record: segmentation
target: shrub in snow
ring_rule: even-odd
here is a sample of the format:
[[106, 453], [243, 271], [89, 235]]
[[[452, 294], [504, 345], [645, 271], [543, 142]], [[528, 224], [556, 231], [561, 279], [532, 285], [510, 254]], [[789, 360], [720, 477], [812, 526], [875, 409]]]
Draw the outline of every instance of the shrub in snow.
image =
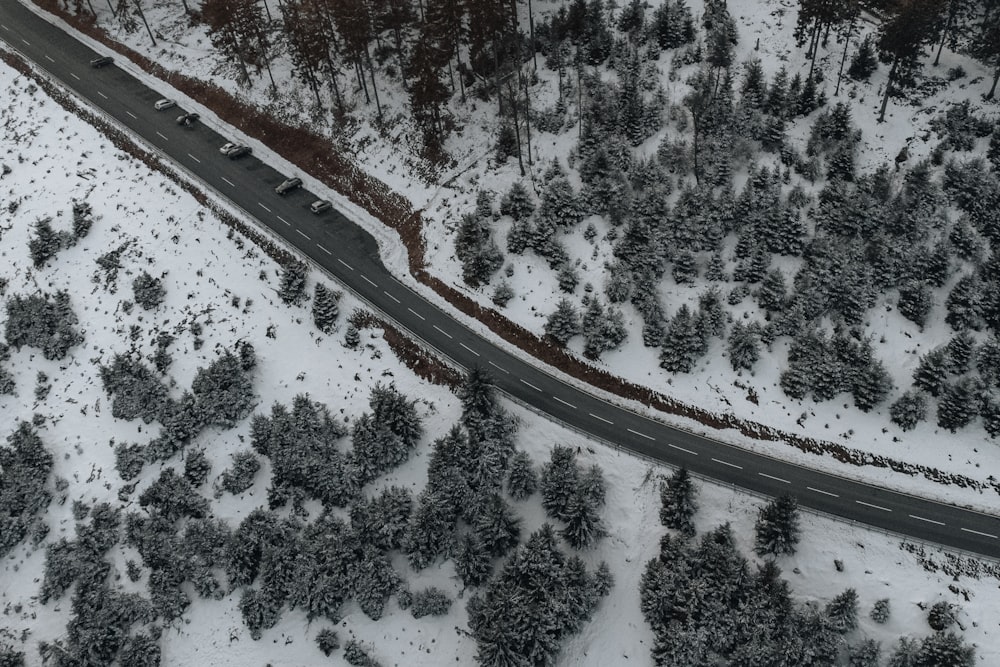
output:
[[133, 289], [134, 301], [146, 310], [152, 310], [156, 308], [163, 302], [166, 292], [161, 279], [155, 278], [144, 270], [139, 276], [135, 278], [132, 284]]
[[21, 422], [15, 431], [7, 437], [7, 447], [0, 447], [0, 506], [3, 510], [0, 514], [0, 556], [3, 556], [26, 536], [35, 516], [49, 504], [51, 496], [46, 489], [48, 478], [53, 466], [53, 459], [29, 422]]
[[951, 605], [946, 601], [942, 600], [933, 605], [928, 613], [928, 624], [934, 631], [939, 632], [947, 629], [955, 623], [954, 613]]
[[131, 637], [127, 640], [118, 657], [119, 667], [159, 667], [161, 660], [161, 649], [158, 641], [145, 634], [139, 634]]
[[961, 102], [950, 104], [945, 111], [931, 120], [929, 125], [942, 140], [942, 144], [945, 150], [964, 151], [971, 151], [975, 147], [976, 139], [989, 136], [993, 129], [993, 124], [988, 118], [977, 116], [972, 112], [970, 101], [966, 99]]
[[133, 479], [139, 475], [146, 462], [146, 448], [140, 444], [133, 444], [119, 443], [115, 448], [115, 467], [122, 479], [126, 481]]
[[145, 489], [139, 497], [139, 503], [141, 507], [148, 507], [151, 514], [161, 516], [170, 521], [174, 521], [183, 517], [202, 518], [208, 515], [209, 509], [209, 504], [208, 500], [199, 495], [185, 478], [177, 475], [172, 468], [165, 468], [155, 482]]
[[882, 624], [886, 623], [890, 617], [890, 600], [887, 598], [876, 600], [869, 615], [871, 619], [877, 623]]
[[259, 640], [264, 630], [274, 627], [280, 618], [281, 612], [281, 605], [265, 592], [258, 589], [246, 589], [240, 600], [239, 606], [244, 622], [249, 630], [252, 639]]
[[38, 220], [35, 226], [35, 234], [29, 241], [29, 253], [35, 268], [40, 269], [65, 246], [64, 241], [59, 234], [52, 229], [51, 218], [46, 217]]
[[110, 365], [99, 367], [99, 374], [104, 388], [108, 395], [112, 397], [112, 414], [115, 418], [131, 420], [141, 417], [146, 423], [159, 419], [167, 403], [168, 395], [167, 389], [152, 371], [140, 361], [127, 355], [115, 354]]
[[0, 666], [5, 667], [24, 667], [25, 663], [24, 658], [24, 652], [14, 650], [12, 646], [4, 644], [0, 646]]
[[74, 200], [72, 204], [72, 222], [73, 236], [77, 239], [85, 237], [89, 232], [92, 226], [94, 220], [91, 205], [85, 201], [78, 201]]
[[324, 628], [316, 634], [316, 642], [318, 647], [325, 656], [329, 656], [335, 651], [340, 648], [340, 643], [336, 631], [331, 628]]
[[413, 599], [411, 608], [411, 612], [414, 618], [420, 618], [427, 615], [436, 616], [447, 614], [453, 601], [446, 594], [435, 586], [413, 593]]
[[254, 396], [252, 383], [249, 373], [255, 363], [252, 347], [246, 352], [247, 346], [241, 346], [239, 358], [227, 350], [210, 364], [208, 368], [199, 368], [192, 384], [192, 391], [197, 401], [201, 419], [207, 424], [231, 428], [244, 418], [249, 415], [254, 406]]
[[232, 454], [233, 463], [229, 469], [222, 472], [220, 485], [224, 490], [234, 495], [238, 495], [251, 487], [254, 482], [254, 478], [260, 467], [260, 463], [257, 457], [250, 451], [242, 451]]
[[344, 654], [344, 660], [350, 665], [354, 667], [380, 667], [380, 663], [369, 655], [370, 648], [351, 638], [345, 647]]
[[508, 282], [504, 280], [499, 283], [494, 290], [491, 299], [494, 304], [503, 309], [515, 295], [514, 291]]
[[25, 297], [14, 295], [6, 301], [6, 311], [5, 336], [8, 344], [19, 350], [24, 345], [41, 349], [45, 358], [52, 360], [63, 359], [70, 348], [83, 342], [83, 335], [73, 327], [78, 320], [72, 309], [68, 292], [59, 291], [54, 295], [41, 293]]

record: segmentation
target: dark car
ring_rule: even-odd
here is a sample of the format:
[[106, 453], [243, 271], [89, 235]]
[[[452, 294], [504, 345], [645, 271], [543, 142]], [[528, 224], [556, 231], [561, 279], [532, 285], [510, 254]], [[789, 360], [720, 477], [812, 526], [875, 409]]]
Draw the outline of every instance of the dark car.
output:
[[330, 201], [321, 199], [313, 202], [310, 206], [310, 210], [315, 214], [319, 214], [332, 208], [332, 204]]
[[90, 65], [95, 68], [101, 68], [113, 64], [114, 60], [111, 56], [103, 56], [91, 60]]
[[200, 118], [200, 114], [191, 112], [193, 113], [186, 113], [176, 118], [176, 122], [180, 125], [185, 126], [190, 126]]
[[279, 195], [284, 195], [302, 186], [302, 180], [296, 176], [285, 180], [275, 188], [275, 192]]
[[236, 159], [252, 153], [252, 149], [248, 146], [244, 145], [240, 145], [230, 149], [226, 154], [230, 159]]

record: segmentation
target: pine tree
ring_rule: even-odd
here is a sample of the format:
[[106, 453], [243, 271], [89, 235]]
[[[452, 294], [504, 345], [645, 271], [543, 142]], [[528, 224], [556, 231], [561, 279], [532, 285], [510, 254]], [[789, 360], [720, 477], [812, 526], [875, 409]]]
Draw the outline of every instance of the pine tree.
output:
[[906, 392], [889, 407], [891, 421], [905, 431], [912, 430], [918, 423], [926, 418], [927, 400], [919, 390], [911, 390]]
[[326, 287], [321, 283], [316, 283], [315, 287], [312, 310], [313, 320], [316, 327], [325, 334], [332, 333], [334, 325], [339, 314], [338, 302], [340, 294]]
[[920, 68], [920, 59], [924, 54], [925, 47], [936, 41], [940, 31], [940, 18], [942, 6], [938, 0], [894, 0], [889, 3], [887, 18], [881, 23], [877, 47], [882, 60], [890, 65], [890, 69], [884, 93], [878, 121], [884, 122], [888, 99], [893, 87], [902, 71], [912, 72]]
[[507, 493], [515, 500], [522, 500], [531, 496], [538, 489], [538, 478], [529, 455], [525, 452], [519, 450], [509, 461], [507, 481]]
[[696, 531], [693, 518], [697, 510], [697, 504], [695, 500], [696, 491], [687, 469], [682, 467], [677, 470], [661, 488], [661, 502], [660, 519], [662, 524], [667, 527], [678, 531], [686, 537], [692, 537]]
[[535, 209], [534, 203], [527, 189], [521, 181], [515, 181], [508, 192], [505, 194], [501, 200], [499, 208], [501, 214], [510, 216], [516, 221], [526, 220], [530, 218]]
[[945, 384], [942, 389], [938, 405], [937, 420], [938, 426], [945, 428], [953, 433], [970, 423], [978, 414], [977, 398], [980, 391], [980, 385], [977, 379], [966, 376], [953, 383]]
[[784, 276], [780, 269], [776, 268], [768, 271], [763, 280], [757, 294], [758, 301], [761, 307], [769, 311], [779, 311], [783, 309], [786, 296], [786, 285]]
[[950, 632], [946, 633], [938, 632], [923, 639], [913, 663], [916, 667], [972, 667], [976, 663], [975, 650], [972, 646], [966, 645], [960, 637]]
[[541, 478], [541, 486], [542, 504], [548, 516], [564, 521], [567, 516], [567, 510], [572, 498], [576, 495], [579, 478], [579, 471], [575, 458], [575, 452], [571, 448], [557, 444], [552, 450], [550, 461], [544, 465]]
[[884, 624], [889, 620], [890, 614], [890, 601], [887, 597], [876, 601], [869, 615], [872, 620], [879, 624]]
[[835, 630], [841, 634], [845, 634], [855, 629], [858, 623], [858, 595], [854, 588], [849, 588], [837, 596], [826, 606], [825, 613]]
[[570, 500], [565, 511], [565, 520], [566, 526], [560, 531], [560, 535], [575, 549], [588, 549], [607, 532], [604, 529], [595, 503], [582, 494], [576, 493]]
[[296, 306], [302, 303], [306, 297], [305, 291], [307, 268], [305, 264], [297, 261], [290, 261], [283, 266], [278, 293], [279, 296], [285, 304]]
[[38, 220], [35, 225], [35, 235], [28, 241], [29, 251], [34, 268], [41, 269], [50, 259], [56, 255], [63, 246], [63, 242], [59, 235], [52, 229], [51, 218], [46, 217]]
[[755, 552], [761, 557], [769, 554], [777, 556], [794, 554], [799, 540], [798, 508], [796, 500], [790, 494], [783, 494], [761, 509], [755, 527], [756, 536], [755, 541]]
[[563, 347], [570, 339], [582, 332], [578, 311], [568, 299], [562, 298], [557, 305], [556, 309], [549, 317], [544, 327], [545, 333]]
[[661, 367], [671, 372], [690, 373], [694, 368], [694, 364], [707, 347], [707, 342], [699, 329], [697, 320], [685, 303], [678, 311], [670, 322], [663, 340], [660, 361]]
[[949, 373], [949, 363], [945, 349], [942, 347], [934, 349], [922, 356], [913, 375], [914, 385], [926, 391], [933, 396], [937, 396], [944, 385]]
[[878, 667], [881, 663], [881, 648], [879, 643], [873, 639], [865, 639], [860, 643], [850, 647], [848, 659], [850, 667]]
[[848, 73], [851, 78], [860, 81], [867, 81], [870, 77], [878, 68], [878, 59], [876, 55], [874, 45], [870, 36], [866, 36], [859, 45], [857, 50], [852, 57]]
[[520, 533], [520, 519], [502, 497], [495, 493], [489, 495], [485, 502], [480, 505], [475, 521], [474, 532], [478, 541], [486, 551], [495, 557], [502, 557], [512, 548], [517, 545]]
[[456, 572], [466, 587], [473, 586], [479, 586], [487, 581], [492, 570], [492, 561], [489, 552], [473, 533], [466, 533], [459, 541], [454, 559]]
[[350, 349], [355, 349], [360, 342], [360, 334], [357, 327], [353, 323], [349, 323], [345, 331], [344, 345]]
[[982, 286], [975, 274], [968, 274], [959, 279], [946, 299], [947, 314], [944, 319], [955, 331], [962, 331], [968, 329], [978, 330], [982, 328], [981, 310], [982, 306]]
[[727, 349], [730, 363], [734, 371], [742, 369], [752, 370], [760, 356], [760, 327], [756, 322], [746, 325], [738, 321], [733, 323], [730, 329]]
[[921, 281], [912, 280], [899, 287], [899, 294], [898, 307], [901, 314], [922, 328], [926, 321], [934, 305], [932, 293], [927, 284]]

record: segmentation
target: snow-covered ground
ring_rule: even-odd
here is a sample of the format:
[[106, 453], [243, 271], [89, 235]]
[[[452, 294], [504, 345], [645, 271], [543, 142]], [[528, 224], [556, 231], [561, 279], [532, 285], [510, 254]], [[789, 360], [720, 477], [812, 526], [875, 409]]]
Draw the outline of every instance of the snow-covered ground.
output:
[[[790, 400], [776, 383], [787, 352], [787, 341], [779, 341], [770, 352], [765, 351], [752, 374], [735, 375], [718, 340], [693, 374], [672, 376], [658, 368], [658, 350], [643, 347], [640, 334], [641, 318], [628, 303], [624, 308], [630, 336], [622, 348], [606, 354], [598, 364], [616, 374], [690, 404], [876, 455], [934, 468], [983, 482], [1000, 466], [1000, 450], [977, 422], [953, 434], [938, 428], [932, 417], [905, 434], [888, 421], [887, 405], [906, 388], [921, 354], [949, 339], [951, 332], [943, 322], [943, 302], [950, 284], [936, 293], [937, 308], [923, 332], [896, 312], [892, 297], [880, 299], [867, 318], [866, 332], [895, 380], [896, 390], [885, 404], [865, 415], [841, 397], [825, 403]], [[384, 136], [373, 130], [374, 106], [366, 107], [360, 90], [349, 91], [355, 122], [347, 139], [357, 164], [407, 197], [424, 216], [429, 271], [489, 307], [492, 285], [475, 291], [463, 285], [452, 241], [457, 219], [473, 208], [477, 191], [485, 187], [500, 196], [519, 176], [516, 160], [497, 165], [491, 149], [499, 125], [494, 105], [471, 98], [464, 104], [455, 97], [450, 108], [459, 128], [445, 146], [455, 162], [430, 181], [416, 156], [415, 133], [405, 122], [390, 122]], [[143, 30], [127, 33], [110, 21], [105, 8], [96, 2], [100, 22], [118, 40], [168, 68], [216, 83], [237, 97], [281, 113], [286, 118], [339, 134], [329, 115], [311, 112], [311, 93], [291, 77], [288, 55], [278, 52], [272, 64], [280, 94], [269, 93], [265, 74], [249, 89], [239, 88], [210, 46], [203, 26], [190, 26], [178, 2], [157, 0], [146, 3], [146, 14], [159, 40], [154, 48]], [[980, 63], [945, 50], [938, 67], [927, 66], [926, 74], [941, 77], [950, 67], [961, 66], [968, 74], [910, 108], [892, 99], [885, 124], [875, 122], [887, 71], [884, 66], [862, 85], [845, 78], [838, 100], [851, 100], [854, 120], [863, 132], [860, 171], [891, 161], [904, 146], [909, 146], [910, 164], [928, 155], [936, 140], [926, 140], [928, 122], [949, 103], [969, 99], [979, 112], [997, 116], [1000, 106], [980, 102], [990, 75]], [[792, 0], [743, 0], [729, 4], [741, 34], [735, 62], [759, 57], [768, 76], [784, 65], [791, 75], [808, 72], [808, 63], [792, 37], [798, 4]], [[758, 441], [727, 432], [721, 434], [684, 420], [674, 420], [690, 428], [829, 471], [996, 512], [1000, 499], [992, 489], [982, 492], [938, 484], [872, 466], [858, 467], [800, 452], [779, 442]], [[515, 270], [509, 281], [517, 295], [503, 313], [513, 321], [539, 334], [560, 295], [555, 276], [544, 260], [530, 253], [506, 258]], [[584, 281], [601, 286], [611, 244], [591, 245], [578, 232], [563, 239]], [[528, 174], [537, 178], [554, 157], [565, 163], [577, 135], [574, 128], [557, 135], [537, 131], [533, 137], [534, 163]], [[337, 197], [380, 241], [384, 260], [403, 279], [406, 275], [405, 252], [380, 222]], [[531, 92], [534, 109], [549, 108], [556, 99], [556, 73], [545, 68], [539, 57], [538, 83]], [[684, 303], [693, 303], [706, 284], [676, 285], [668, 277], [663, 285], [667, 315]], [[816, 67], [825, 74], [825, 92], [831, 97], [843, 46], [831, 38], [827, 49], [821, 48]], [[681, 68], [678, 80], [669, 81], [670, 54], [664, 53], [658, 63], [669, 102], [677, 105], [688, 87], [682, 82], [694, 67]], [[399, 117], [408, 102], [397, 81], [383, 81], [379, 93], [388, 118]], [[809, 117], [789, 126], [788, 136], [804, 142], [813, 118]], [[535, 2], [536, 21], [559, 6], [556, 2]], [[643, 156], [654, 152], [665, 130], [637, 149]], [[592, 218], [600, 239], [610, 226], [598, 216]], [[496, 237], [503, 248], [509, 222], [501, 221]], [[697, 17], [703, 8], [700, 0], [689, 2]], [[757, 402], [748, 401], [747, 385], [760, 396]], [[417, 287], [430, 298], [442, 302], [430, 289]], [[860, 27], [864, 34], [875, 28], [868, 20]], [[577, 339], [569, 347], [580, 353], [583, 344]], [[752, 305], [739, 307], [761, 317]]]
[[[0, 227], [0, 276], [6, 280], [4, 296], [67, 289], [85, 339], [62, 361], [47, 361], [32, 347], [15, 351], [5, 366], [17, 376], [16, 395], [0, 395], [0, 435], [7, 436], [18, 422], [38, 414], [46, 418], [39, 435], [55, 458], [54, 475], [68, 480], [64, 501], [48, 507], [49, 542], [73, 535], [72, 501], [116, 503], [121, 481], [114, 469], [113, 442], [143, 442], [151, 437], [150, 427], [113, 418], [98, 376], [98, 364], [132, 347], [148, 355], [160, 330], [175, 334], [169, 371], [176, 394], [223, 349], [242, 339], [254, 345], [259, 361], [253, 377], [260, 411], [303, 392], [329, 405], [333, 414], [351, 419], [362, 413], [375, 383], [392, 381], [406, 395], [417, 398], [426, 433], [412, 461], [375, 483], [423, 487], [429, 443], [456, 422], [461, 408], [449, 390], [420, 380], [397, 360], [377, 330], [365, 330], [357, 352], [342, 346], [345, 316], [357, 305], [349, 295], [343, 296], [338, 330], [330, 337], [318, 335], [307, 308], [285, 307], [276, 296], [277, 265], [239, 235], [230, 237], [220, 220], [166, 178], [113, 147], [107, 139], [5, 65], [0, 65], [0, 162], [12, 168], [0, 181], [0, 201], [6, 214]], [[1000, 590], [994, 577], [978, 579], [930, 571], [892, 538], [818, 517], [804, 516], [800, 552], [779, 562], [799, 599], [825, 602], [849, 586], [859, 590], [861, 618], [860, 634], [892, 643], [899, 635], [929, 634], [920, 607], [944, 599], [958, 604], [966, 638], [977, 645], [980, 665], [1000, 664]], [[652, 636], [639, 611], [637, 586], [644, 564], [659, 551], [659, 479], [668, 471], [585, 440], [512, 404], [508, 406], [522, 421], [518, 443], [540, 465], [556, 443], [580, 446], [582, 462], [600, 464], [609, 486], [604, 517], [610, 535], [584, 557], [590, 566], [606, 559], [617, 583], [582, 632], [565, 645], [560, 665], [649, 664]], [[323, 658], [312, 641], [321, 623], [307, 624], [302, 614], [285, 612], [280, 623], [256, 642], [249, 639], [232, 596], [218, 602], [199, 599], [162, 637], [163, 664], [180, 666], [266, 664], [343, 664], [341, 654]], [[354, 636], [374, 646], [373, 655], [385, 665], [472, 664], [476, 645], [466, 634], [465, 604], [459, 599], [446, 617], [415, 620], [391, 601], [382, 620], [373, 622], [350, 604], [338, 629], [342, 642]], [[45, 552], [22, 543], [0, 564], [0, 640], [27, 652], [27, 665], [40, 665], [36, 643], [65, 637], [69, 597], [42, 606], [37, 599]], [[32, 267], [27, 245], [37, 219], [51, 216], [56, 230], [69, 229], [73, 198], [92, 203], [96, 221], [90, 234], [39, 270]], [[759, 499], [701, 483], [697, 524], [702, 531], [729, 520], [740, 544], [748, 553]], [[210, 481], [228, 466], [229, 454], [246, 448], [249, 425], [247, 419], [231, 430], [206, 429], [189, 447], [207, 447], [213, 465]], [[263, 502], [269, 470], [266, 462], [253, 487], [239, 498], [227, 494], [212, 504], [215, 515], [233, 524]], [[132, 299], [131, 281], [143, 270], [164, 279], [167, 300], [155, 311], [123, 310], [121, 302]], [[397, 558], [413, 589], [433, 583], [455, 597], [461, 588], [449, 562], [415, 575]], [[95, 258], [128, 242], [115, 288], [106, 285]], [[123, 576], [125, 562], [138, 554], [119, 545], [111, 550], [117, 582], [128, 591], [143, 588]], [[517, 504], [526, 534], [544, 520], [537, 497]], [[892, 598], [892, 619], [882, 627], [866, 618], [873, 601]], [[52, 387], [43, 400], [34, 396], [38, 372], [47, 374]], [[159, 464], [145, 468], [139, 490], [159, 472]], [[336, 288], [333, 282], [313, 271], [309, 285], [318, 280]], [[946, 556], [930, 549], [929, 558], [944, 564]], [[189, 329], [193, 321], [203, 325], [198, 337]], [[843, 573], [834, 568], [834, 558], [843, 561]]]

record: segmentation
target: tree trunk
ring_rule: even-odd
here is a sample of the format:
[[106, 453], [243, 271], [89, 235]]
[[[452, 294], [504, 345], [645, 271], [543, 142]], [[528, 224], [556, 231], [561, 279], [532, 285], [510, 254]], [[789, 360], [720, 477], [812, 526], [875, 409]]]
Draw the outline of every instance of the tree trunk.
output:
[[[181, 0], [183, 6], [185, 11], [185, 13], [190, 14], [190, 9], [187, 3], [187, 0]], [[88, 4], [89, 4], [89, 0], [88, 0]]]
[[503, 117], [503, 101], [502, 90], [500, 81], [499, 60], [496, 43], [497, 35], [494, 34], [492, 49], [494, 64], [494, 83], [498, 101], [498, 117]]
[[508, 92], [511, 98], [511, 104], [513, 119], [513, 124], [517, 146], [519, 167], [521, 177], [525, 176], [525, 170], [523, 160], [519, 125], [518, 118], [518, 106], [513, 85], [508, 81]]
[[383, 120], [382, 111], [378, 95], [373, 64], [371, 58], [367, 45], [366, 44], [365, 55], [368, 63], [371, 79], [373, 95], [376, 103], [378, 120], [381, 125]]
[[531, 149], [530, 118], [530, 100], [528, 86], [528, 81], [527, 77], [520, 76], [523, 84], [525, 99], [525, 125], [526, 137], [527, 159], [529, 167], [533, 164]]
[[263, 2], [265, 9], [267, 17], [269, 23], [273, 21], [272, 15], [271, 15], [267, 1], [268, 0], [263, 0]]
[[266, 69], [268, 73], [272, 89], [273, 90], [277, 90], [276, 84], [274, 79], [266, 49], [266, 43], [264, 40], [262, 32], [258, 30], [257, 34], [263, 60]]
[[880, 114], [877, 122], [881, 123], [885, 121], [885, 115], [890, 91], [898, 64], [898, 57], [894, 57], [893, 61], [886, 84], [886, 88], [884, 94], [880, 110]]
[[333, 89], [338, 110], [340, 114], [344, 113], [343, 101], [342, 100], [337, 79], [336, 69], [328, 51], [326, 52], [326, 58], [330, 75], [331, 84]]
[[464, 81], [462, 63], [460, 57], [460, 53], [457, 41], [456, 42], [455, 50], [456, 64], [456, 68], [458, 72], [458, 77], [461, 100], [463, 104], [466, 102], [466, 97], [464, 85]]
[[401, 33], [398, 27], [394, 29], [394, 38], [396, 43], [397, 53], [397, 58], [400, 74], [402, 87], [404, 91], [407, 91], [407, 81], [405, 73], [405, 64], [403, 58], [403, 50]]
[[[535, 44], [533, 15], [532, 0], [528, 0], [529, 35], [532, 52], [533, 64], [534, 71], [537, 72], [537, 49]], [[529, 155], [529, 165], [530, 163], [530, 153]]]
[[696, 181], [696, 185], [700, 185], [699, 151], [699, 127], [700, 123], [699, 115], [692, 112], [692, 122], [694, 130], [693, 145], [693, 168]]
[[987, 95], [986, 95], [985, 99], [990, 100], [994, 97], [1000, 77], [1000, 66], [999, 64], [995, 72], [991, 88]]
[[845, 39], [844, 49], [838, 73], [838, 77], [834, 95], [837, 96], [839, 93], [839, 88], [841, 84], [843, 72], [850, 42], [851, 35], [854, 26], [855, 18], [852, 16]]
[[948, 19], [944, 28], [933, 65], [938, 66], [941, 54], [954, 20], [955, 9], [954, 2], [950, 2], [949, 5]]
[[116, 10], [111, 1], [112, 0], [107, 0], [107, 3], [112, 14], [112, 18], [115, 18], [117, 14]]
[[138, 11], [141, 19], [144, 25], [151, 40], [153, 48], [157, 46], [155, 39], [141, 7], [140, 0], [135, 0], [135, 4]]
[[363, 76], [361, 60], [359, 57], [355, 59], [355, 70], [359, 85], [364, 91], [366, 100], [366, 104], [370, 104], [371, 101], [366, 81]]
[[818, 18], [817, 17], [814, 32], [814, 40], [811, 49], [811, 55], [810, 68], [808, 77], [811, 81], [813, 74], [819, 46], [819, 37], [821, 30], [821, 26]]

